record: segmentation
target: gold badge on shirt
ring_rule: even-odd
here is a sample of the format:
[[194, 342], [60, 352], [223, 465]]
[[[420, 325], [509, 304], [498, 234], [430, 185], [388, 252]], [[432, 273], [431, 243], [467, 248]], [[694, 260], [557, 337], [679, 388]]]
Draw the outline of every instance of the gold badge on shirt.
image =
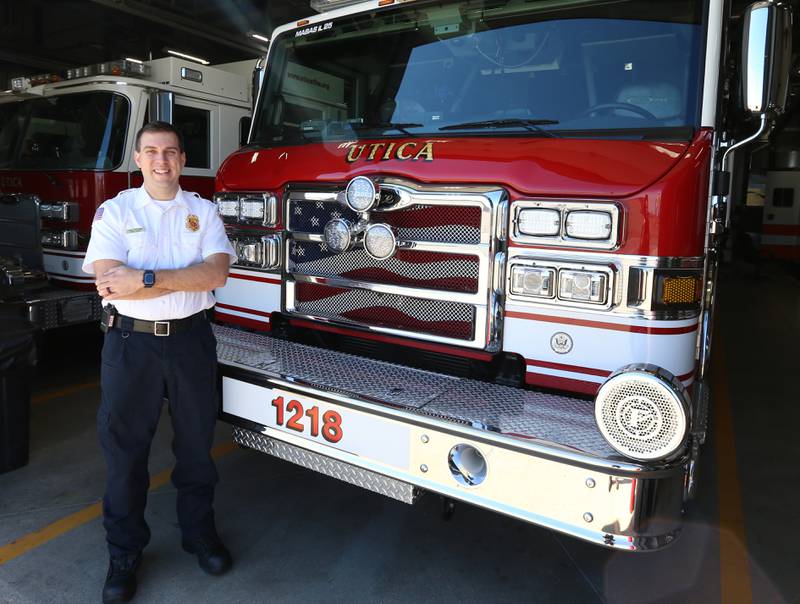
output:
[[200, 226], [199, 219], [197, 215], [191, 214], [186, 217], [186, 228], [190, 231], [195, 232], [199, 230]]

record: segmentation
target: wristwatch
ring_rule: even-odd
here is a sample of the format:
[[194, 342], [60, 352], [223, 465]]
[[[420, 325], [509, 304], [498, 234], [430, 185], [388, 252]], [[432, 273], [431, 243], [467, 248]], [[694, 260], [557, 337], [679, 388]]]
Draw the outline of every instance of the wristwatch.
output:
[[145, 288], [153, 288], [156, 279], [154, 270], [145, 270], [143, 274], [143, 283]]

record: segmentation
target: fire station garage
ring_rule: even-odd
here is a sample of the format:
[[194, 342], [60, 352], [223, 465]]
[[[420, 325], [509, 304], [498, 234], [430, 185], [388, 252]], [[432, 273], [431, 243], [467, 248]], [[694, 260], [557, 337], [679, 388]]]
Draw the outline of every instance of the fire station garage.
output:
[[[287, 0], [1, 0], [0, 22], [0, 604], [99, 602], [800, 602], [798, 430], [800, 422], [800, 0]], [[215, 434], [195, 452], [202, 408]], [[137, 360], [146, 350], [164, 360], [143, 374]], [[171, 129], [136, 134], [150, 122], [167, 122]], [[170, 374], [175, 362], [201, 369]]]

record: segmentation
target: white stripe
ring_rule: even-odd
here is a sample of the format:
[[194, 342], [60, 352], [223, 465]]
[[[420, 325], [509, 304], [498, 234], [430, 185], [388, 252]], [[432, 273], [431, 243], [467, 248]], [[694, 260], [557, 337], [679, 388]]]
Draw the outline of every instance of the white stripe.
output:
[[271, 323], [269, 317], [265, 317], [244, 312], [242, 312], [226, 308], [216, 307], [214, 312], [224, 315], [230, 315], [250, 319], [267, 324]]
[[55, 280], [77, 283], [86, 284], [94, 284], [94, 278], [77, 278], [58, 275], [49, 273], [50, 277]]
[[[281, 309], [281, 285], [233, 278], [229, 277], [226, 286], [216, 289], [214, 293], [217, 301], [221, 303], [270, 313]], [[279, 279], [280, 276], [251, 271], [237, 269], [231, 270], [231, 274], [238, 274], [263, 278], [270, 278]]]
[[[651, 335], [589, 327], [505, 318], [503, 347], [505, 351], [519, 354], [526, 358], [613, 372], [622, 367], [634, 363], [651, 363], [665, 369], [674, 375], [684, 375], [694, 370], [697, 333], [665, 335]], [[551, 348], [550, 341], [553, 335], [559, 332], [567, 333], [572, 339], [572, 349], [567, 354], [558, 354]]]
[[86, 253], [85, 251], [75, 251], [65, 250], [58, 248], [47, 248], [43, 247], [43, 251], [44, 255], [53, 254], [73, 256], [79, 258], [84, 258]]
[[607, 378], [605, 377], [582, 373], [578, 372], [568, 371], [529, 365], [527, 367], [527, 372], [530, 373], [540, 374], [570, 379], [577, 379], [590, 382], [599, 383], [603, 383]]

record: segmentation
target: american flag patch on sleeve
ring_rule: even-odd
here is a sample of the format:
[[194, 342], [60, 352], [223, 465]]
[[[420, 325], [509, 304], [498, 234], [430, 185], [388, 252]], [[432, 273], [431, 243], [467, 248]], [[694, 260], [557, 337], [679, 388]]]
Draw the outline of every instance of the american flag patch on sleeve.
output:
[[96, 222], [102, 220], [102, 218], [104, 210], [103, 206], [99, 206], [101, 207], [98, 207], [93, 218], [93, 222]]

